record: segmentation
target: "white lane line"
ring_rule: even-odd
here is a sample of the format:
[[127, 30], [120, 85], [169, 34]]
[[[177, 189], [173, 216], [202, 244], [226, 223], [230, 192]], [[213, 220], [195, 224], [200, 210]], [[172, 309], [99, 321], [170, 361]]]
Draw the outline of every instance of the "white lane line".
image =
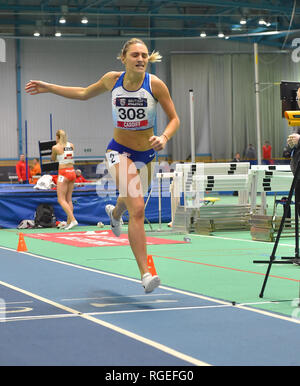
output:
[[33, 301], [22, 301], [8, 302], [6, 300], [5, 304], [7, 305], [8, 304], [22, 304], [29, 303], [33, 303]]
[[234, 307], [230, 304], [226, 305], [221, 305], [201, 306], [190, 306], [174, 307], [162, 308], [152, 309], [132, 310], [127, 310], [109, 311], [97, 312], [89, 313], [89, 315], [102, 315], [115, 314], [136, 313], [151, 312], [172, 311], [180, 311], [196, 309], [212, 309], [219, 308]]
[[[62, 301], [73, 301], [92, 300], [112, 299], [120, 299], [124, 298], [124, 295], [117, 295], [115, 296], [108, 296], [98, 297], [86, 298], [88, 297], [82, 298], [64, 298], [60, 300]], [[137, 297], [143, 297], [150, 298], [148, 297], [172, 296], [172, 294], [168, 293], [164, 294], [160, 293], [159, 294], [155, 293], [153, 294], [135, 294], [127, 296], [126, 295], [126, 299], [134, 299]]]
[[69, 307], [63, 305], [46, 298], [40, 296], [7, 283], [0, 281], [0, 285], [4, 286], [46, 303], [82, 318], [88, 320], [119, 333], [155, 348], [179, 359], [187, 362], [197, 366], [211, 366], [207, 363], [180, 352], [169, 347], [149, 339], [104, 321], [96, 318], [93, 315], [83, 314], [79, 311]]
[[92, 306], [100, 308], [114, 306], [130, 305], [143, 304], [149, 304], [168, 303], [178, 303], [178, 300], [171, 300], [155, 299], [157, 300], [145, 301], [129, 302], [111, 303], [90, 303]]
[[[57, 260], [53, 258], [45, 257], [31, 253], [27, 252], [17, 252], [39, 259], [44, 260], [63, 265], [69, 266], [103, 275], [121, 279], [138, 283], [140, 283], [140, 280], [119, 275], [103, 271], [81, 266], [76, 264]], [[172, 292], [182, 294], [187, 296], [194, 297], [200, 299], [205, 300], [219, 304], [228, 305], [232, 305], [232, 303], [228, 301], [225, 301], [198, 294], [161, 285], [159, 288]], [[264, 315], [270, 317], [283, 320], [294, 323], [300, 324], [300, 320], [294, 318], [281, 315], [266, 311], [237, 304], [236, 307], [252, 312]], [[16, 252], [15, 249], [0, 246], [0, 249], [10, 250], [8, 251]], [[250, 242], [257, 242], [261, 244], [261, 242], [249, 240], [243, 240]], [[202, 237], [211, 237], [213, 236], [195, 235]], [[225, 240], [228, 238], [221, 237], [217, 237]], [[240, 239], [228, 239], [233, 240], [242, 240]]]
[[[217, 236], [213, 235], [213, 236], [197, 234], [192, 234], [191, 236], [201, 237], [208, 238], [213, 238], [225, 240], [236, 241], [246, 242], [262, 244], [268, 244], [266, 245], [272, 246], [273, 244], [269, 243], [271, 242], [263, 241], [252, 240], [233, 238], [221, 236]], [[288, 244], [278, 243], [278, 246], [294, 247], [294, 243], [293, 245]]]
[[[105, 311], [87, 312], [83, 312], [79, 314], [62, 314], [40, 315], [26, 316], [10, 317], [5, 319], [5, 321], [19, 321], [41, 319], [48, 319], [70, 317], [78, 317], [84, 315], [90, 315], [94, 316], [99, 315], [124, 314], [131, 313], [158, 312], [167, 311], [180, 311], [198, 309], [196, 310], [207, 309], [225, 308], [230, 307], [241, 308], [241, 306], [249, 305], [270, 304], [277, 304], [280, 302], [272, 301], [263, 301], [265, 302], [242, 303], [234, 305], [232, 304], [216, 305], [194, 306], [183, 306], [162, 308], [148, 309], [137, 309], [127, 310]], [[112, 305], [116, 305], [114, 302]], [[124, 304], [123, 302], [119, 304]], [[132, 304], [131, 302], [127, 304]]]
[[23, 321], [37, 320], [49, 319], [62, 318], [75, 317], [88, 316], [107, 315], [116, 314], [139, 313], [148, 312], [171, 311], [183, 310], [200, 309], [209, 309], [229, 307], [232, 305], [213, 305], [211, 306], [197, 306], [177, 307], [173, 307], [154, 309], [150, 309], [128, 310], [106, 311], [87, 312], [87, 313], [83, 312], [79, 314], [61, 314], [39, 315], [24, 316], [12, 317], [6, 317], [6, 319], [0, 322]]
[[7, 317], [7, 316], [1, 320], [0, 321], [0, 322], [5, 323], [19, 321], [25, 321], [53, 319], [62, 318], [74, 317], [78, 317], [81, 315], [71, 314], [53, 314], [49, 315], [37, 315], [25, 316], [11, 317]]

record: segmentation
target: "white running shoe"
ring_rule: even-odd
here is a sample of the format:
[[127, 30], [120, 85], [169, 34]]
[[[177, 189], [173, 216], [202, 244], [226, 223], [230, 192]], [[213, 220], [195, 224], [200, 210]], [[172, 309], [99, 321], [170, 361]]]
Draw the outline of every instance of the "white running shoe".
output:
[[60, 229], [63, 229], [68, 225], [66, 221], [61, 221], [58, 225], [57, 227]]
[[112, 213], [115, 207], [115, 206], [109, 204], [105, 206], [105, 210], [110, 219], [110, 223], [111, 229], [115, 236], [119, 237], [121, 234], [121, 220], [117, 220], [113, 217]]
[[75, 221], [72, 221], [69, 225], [64, 228], [65, 230], [69, 230], [73, 228], [78, 225], [78, 223], [75, 219]]
[[160, 279], [158, 275], [155, 275], [153, 276], [149, 273], [147, 273], [143, 275], [142, 280], [142, 286], [144, 287], [145, 291], [145, 293], [149, 293], [151, 292], [161, 284]]

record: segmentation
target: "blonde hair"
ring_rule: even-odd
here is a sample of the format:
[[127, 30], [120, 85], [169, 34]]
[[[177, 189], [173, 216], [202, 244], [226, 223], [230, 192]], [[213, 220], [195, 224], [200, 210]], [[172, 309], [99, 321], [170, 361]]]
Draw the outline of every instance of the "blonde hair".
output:
[[[125, 57], [130, 45], [135, 44], [142, 44], [147, 47], [147, 45], [140, 39], [136, 38], [132, 38], [125, 43], [120, 53], [117, 58], [117, 59], [121, 59], [120, 60]], [[162, 57], [158, 51], [153, 51], [149, 56], [148, 54], [148, 59], [150, 63], [161, 62]]]
[[56, 136], [58, 137], [59, 141], [58, 141], [61, 145], [65, 145], [67, 142], [67, 136], [64, 130], [60, 129], [58, 131], [57, 129]]

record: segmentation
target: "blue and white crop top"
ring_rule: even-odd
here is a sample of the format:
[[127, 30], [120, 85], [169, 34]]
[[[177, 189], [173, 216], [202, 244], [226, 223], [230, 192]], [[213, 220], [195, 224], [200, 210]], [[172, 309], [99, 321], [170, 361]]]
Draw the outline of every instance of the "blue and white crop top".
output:
[[153, 95], [151, 89], [151, 75], [146, 72], [143, 83], [139, 90], [131, 91], [126, 90], [123, 86], [123, 81], [125, 72], [123, 72], [112, 89], [112, 112], [114, 127], [127, 130], [145, 130], [154, 127], [155, 122], [157, 101]]
[[57, 163], [58, 161], [61, 166], [61, 164], [65, 164], [74, 163], [73, 157], [74, 155], [73, 147], [71, 147], [70, 142], [67, 142], [66, 146], [64, 148], [64, 152], [61, 154], [57, 154], [56, 157]]

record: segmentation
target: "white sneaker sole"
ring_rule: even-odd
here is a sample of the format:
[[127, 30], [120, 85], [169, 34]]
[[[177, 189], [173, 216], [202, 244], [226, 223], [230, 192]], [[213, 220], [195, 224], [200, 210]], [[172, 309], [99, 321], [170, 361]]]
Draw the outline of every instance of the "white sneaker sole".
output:
[[68, 226], [67, 226], [63, 229], [65, 230], [69, 230], [77, 226], [78, 224], [78, 222], [76, 221], [71, 222]]
[[[105, 210], [110, 220], [110, 226], [113, 233], [116, 237], [119, 237], [121, 234], [121, 225], [120, 225], [116, 227], [113, 226], [113, 221], [117, 221], [118, 220], [114, 220], [113, 217], [112, 212], [114, 208], [115, 207], [111, 205], [107, 205], [106, 207], [105, 205]], [[113, 207], [112, 211], [111, 208], [111, 207]]]
[[150, 293], [161, 284], [161, 282], [159, 276], [156, 276], [152, 277], [152, 278], [147, 285], [148, 286], [144, 286], [145, 293]]

